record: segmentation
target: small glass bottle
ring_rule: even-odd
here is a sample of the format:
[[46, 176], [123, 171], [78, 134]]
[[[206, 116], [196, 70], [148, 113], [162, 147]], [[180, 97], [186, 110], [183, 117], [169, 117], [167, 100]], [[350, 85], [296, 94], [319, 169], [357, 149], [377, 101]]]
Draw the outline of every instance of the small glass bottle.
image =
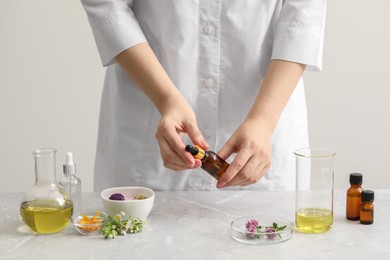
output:
[[55, 170], [55, 156], [56, 150], [52, 148], [44, 148], [33, 151], [33, 155], [35, 160], [35, 172], [36, 180], [34, 186], [28, 192], [24, 194], [20, 207], [20, 213], [25, 224], [33, 231], [42, 234], [49, 234], [61, 231], [64, 228], [69, 224], [73, 209], [73, 204], [68, 194], [61, 188], [57, 184]]
[[361, 199], [362, 203], [360, 213], [360, 223], [363, 224], [373, 224], [374, 220], [374, 203], [373, 205], [374, 197], [374, 192], [371, 190], [365, 190], [362, 192]]
[[360, 216], [361, 200], [361, 194], [363, 190], [362, 186], [361, 188], [362, 182], [362, 174], [358, 173], [351, 173], [350, 176], [349, 181], [351, 185], [347, 192], [346, 214], [346, 218], [349, 220], [353, 220], [355, 221], [359, 220]]
[[223, 159], [214, 152], [213, 151], [205, 150], [200, 147], [196, 145], [192, 146], [193, 145], [187, 145], [185, 149], [186, 149], [186, 151], [191, 153], [195, 158], [200, 159], [202, 163], [201, 168], [204, 170], [213, 177], [218, 180], [220, 176], [224, 173], [229, 166], [229, 164]]
[[73, 161], [73, 157], [72, 153], [68, 152], [66, 155], [66, 161], [64, 165], [63, 163], [63, 171], [64, 175], [62, 177], [59, 182], [59, 185], [71, 196], [73, 203], [73, 217], [78, 216], [81, 212], [81, 180], [75, 175], [76, 173], [76, 165]]

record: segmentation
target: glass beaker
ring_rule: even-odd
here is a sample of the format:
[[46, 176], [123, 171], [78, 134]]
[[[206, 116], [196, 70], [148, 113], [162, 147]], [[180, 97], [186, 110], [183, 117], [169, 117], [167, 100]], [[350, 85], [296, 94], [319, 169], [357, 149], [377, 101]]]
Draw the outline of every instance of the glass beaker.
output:
[[296, 218], [296, 231], [304, 233], [322, 233], [328, 231], [333, 226], [333, 205], [334, 183], [334, 162], [335, 152], [326, 149], [304, 148], [293, 152], [296, 156]]
[[36, 180], [34, 185], [31, 190], [25, 193], [20, 206], [20, 210], [23, 221], [28, 226], [35, 232], [43, 234], [48, 234], [58, 232], [68, 225], [70, 221], [73, 209], [73, 204], [68, 194], [61, 188], [57, 184], [55, 170], [55, 156], [56, 150], [52, 148], [44, 148], [33, 151], [33, 155], [35, 162], [35, 170]]

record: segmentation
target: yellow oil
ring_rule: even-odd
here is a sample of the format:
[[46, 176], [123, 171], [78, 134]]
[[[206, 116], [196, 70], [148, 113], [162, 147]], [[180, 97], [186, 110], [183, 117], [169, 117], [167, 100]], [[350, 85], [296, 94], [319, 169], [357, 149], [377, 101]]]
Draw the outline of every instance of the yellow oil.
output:
[[69, 224], [73, 210], [73, 205], [70, 200], [66, 200], [65, 205], [61, 207], [56, 200], [50, 199], [39, 199], [41, 200], [26, 201], [21, 204], [21, 215], [23, 220], [25, 224], [31, 228], [35, 232], [43, 234], [48, 234], [58, 232], [60, 231]]
[[327, 231], [332, 228], [333, 222], [333, 213], [331, 210], [320, 208], [305, 208], [299, 210], [296, 214], [296, 228], [298, 232], [307, 233], [322, 233]]

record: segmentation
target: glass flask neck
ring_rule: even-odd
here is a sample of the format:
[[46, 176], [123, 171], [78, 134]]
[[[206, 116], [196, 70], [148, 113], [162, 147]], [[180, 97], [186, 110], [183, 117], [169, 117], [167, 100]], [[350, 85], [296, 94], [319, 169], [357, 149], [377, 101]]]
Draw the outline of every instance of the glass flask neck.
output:
[[35, 162], [35, 166], [36, 184], [43, 183], [56, 183], [55, 166], [55, 156], [56, 150], [52, 148], [43, 148], [34, 151], [33, 154]]

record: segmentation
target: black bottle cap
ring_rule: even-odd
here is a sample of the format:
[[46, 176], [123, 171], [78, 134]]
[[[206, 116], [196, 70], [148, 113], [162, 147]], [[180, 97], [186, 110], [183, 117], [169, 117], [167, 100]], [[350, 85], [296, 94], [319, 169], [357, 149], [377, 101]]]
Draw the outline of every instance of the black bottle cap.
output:
[[358, 173], [351, 173], [350, 176], [349, 180], [350, 184], [362, 184], [362, 176], [363, 178], [362, 174]]
[[363, 190], [361, 194], [361, 198], [362, 202], [369, 201], [373, 201], [374, 199], [374, 192], [371, 190]]
[[194, 156], [196, 156], [198, 154], [199, 150], [195, 147], [191, 145], [186, 145], [185, 150], [190, 153]]

